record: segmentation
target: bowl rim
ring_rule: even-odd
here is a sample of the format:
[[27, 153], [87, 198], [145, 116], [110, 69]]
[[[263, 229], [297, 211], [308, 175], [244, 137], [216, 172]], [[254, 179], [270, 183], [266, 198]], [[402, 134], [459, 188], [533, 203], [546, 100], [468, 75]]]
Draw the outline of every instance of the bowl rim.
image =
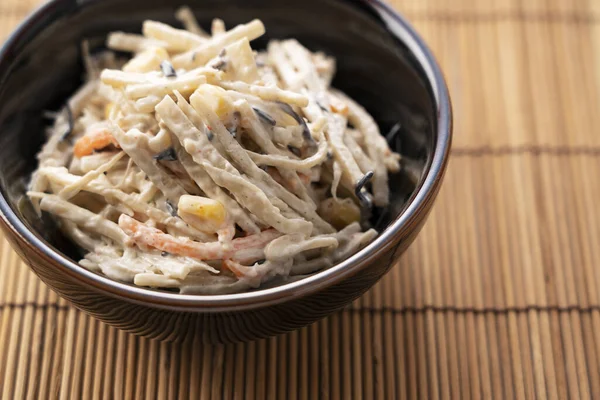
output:
[[[357, 272], [380, 254], [394, 248], [406, 232], [424, 218], [438, 191], [447, 163], [451, 145], [452, 129], [452, 110], [448, 91], [442, 72], [431, 51], [420, 36], [407, 20], [382, 0], [359, 0], [376, 11], [396, 37], [406, 45], [424, 71], [434, 96], [437, 113], [437, 138], [426, 177], [401, 214], [372, 242], [354, 255], [330, 268], [308, 277], [272, 288], [248, 292], [218, 295], [198, 295], [161, 292], [116, 281], [88, 270], [55, 249], [27, 227], [11, 208], [2, 192], [0, 192], [0, 222], [25, 245], [50, 264], [77, 281], [109, 296], [124, 299], [133, 303], [169, 310], [212, 312], [238, 311], [259, 308], [289, 301], [315, 293], [344, 280]], [[31, 26], [41, 19], [46, 12], [63, 4], [76, 3], [72, 0], [51, 0], [34, 10], [12, 33], [0, 49], [0, 61], [12, 55], [12, 49]], [[89, 0], [84, 5], [100, 0]]]

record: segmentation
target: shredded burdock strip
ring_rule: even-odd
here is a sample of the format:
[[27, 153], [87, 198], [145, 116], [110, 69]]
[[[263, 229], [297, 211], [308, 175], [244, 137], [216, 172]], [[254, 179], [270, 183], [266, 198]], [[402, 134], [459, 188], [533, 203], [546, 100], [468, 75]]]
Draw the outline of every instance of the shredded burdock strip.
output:
[[191, 177], [208, 197], [218, 201], [225, 206], [237, 225], [246, 232], [251, 233], [255, 233], [259, 231], [258, 227], [252, 220], [244, 209], [212, 180], [210, 176], [202, 166], [194, 161], [192, 157], [184, 150], [180, 144], [176, 144], [176, 150], [182, 164]]
[[198, 36], [202, 38], [208, 38], [209, 34], [201, 28], [198, 22], [195, 17], [193, 12], [190, 8], [186, 6], [181, 6], [175, 13], [175, 17], [181, 22], [185, 29]]
[[249, 40], [253, 40], [263, 35], [266, 29], [260, 20], [254, 20], [247, 24], [238, 26], [229, 31], [215, 35], [205, 43], [196, 48], [180, 54], [173, 58], [173, 65], [177, 68], [185, 68], [190, 69], [204, 64], [217, 55], [227, 46], [243, 38], [247, 38]]
[[255, 288], [274, 277], [309, 274], [336, 264], [366, 246], [378, 233], [372, 229], [363, 231], [358, 221], [366, 218], [372, 205], [384, 207], [389, 201], [388, 173], [399, 171], [399, 155], [391, 150], [368, 111], [344, 94], [330, 87], [336, 68], [333, 57], [312, 52], [293, 39], [270, 42], [266, 51], [255, 53], [250, 44], [266, 31], [259, 19], [227, 29], [223, 20], [214, 19], [209, 33], [200, 27], [191, 8], [182, 7], [175, 13], [183, 29], [152, 20], [143, 22], [142, 34], [112, 32], [105, 43], [110, 50], [132, 53], [130, 59], [120, 63], [113, 52], [91, 52], [87, 43], [82, 46], [88, 81], [62, 106], [48, 132], [48, 140], [38, 155], [39, 165], [32, 177], [28, 195], [36, 209], [54, 215], [61, 230], [82, 250], [81, 266], [115, 279], [146, 287], [179, 289], [181, 293], [206, 294], [230, 293]]
[[145, 37], [161, 41], [167, 43], [166, 48], [171, 52], [178, 52], [187, 51], [201, 45], [206, 42], [206, 39], [201, 37], [197, 34], [184, 30], [176, 29], [166, 24], [155, 21], [148, 20], [143, 23], [142, 31]]

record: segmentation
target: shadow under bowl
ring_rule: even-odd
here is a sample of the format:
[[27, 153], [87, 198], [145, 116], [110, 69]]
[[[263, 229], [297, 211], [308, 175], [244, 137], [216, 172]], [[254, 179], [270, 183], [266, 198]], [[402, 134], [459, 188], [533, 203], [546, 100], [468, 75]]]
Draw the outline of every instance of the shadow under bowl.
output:
[[[179, 340], [199, 334], [208, 343], [245, 341], [277, 334], [307, 325], [343, 307], [362, 294], [383, 276], [417, 235], [436, 197], [446, 165], [451, 141], [451, 108], [445, 82], [428, 48], [404, 19], [379, 0], [295, 0], [286, 2], [261, 0], [101, 0], [52, 0], [33, 13], [10, 37], [0, 52], [0, 224], [13, 247], [47, 285], [78, 308], [110, 324], [133, 333], [162, 340]], [[207, 27], [213, 17], [221, 17], [229, 27], [258, 17], [266, 24], [267, 34], [252, 44], [260, 49], [272, 38], [295, 38], [312, 50], [321, 50], [337, 58], [338, 69], [334, 84], [367, 108], [385, 133], [399, 122], [401, 128], [391, 144], [403, 156], [401, 172], [390, 177], [391, 205], [385, 212], [375, 212], [374, 222], [381, 235], [363, 250], [332, 268], [295, 281], [283, 282], [253, 291], [230, 295], [196, 296], [143, 288], [111, 280], [77, 265], [80, 254], [77, 248], [59, 233], [50, 217], [37, 218], [24, 194], [30, 175], [36, 166], [36, 155], [45, 140], [44, 130], [48, 123], [43, 117], [44, 110], [58, 110], [82, 82], [81, 41], [87, 38], [92, 48], [102, 46], [107, 33], [116, 30], [139, 32], [144, 19], [154, 19], [177, 25], [173, 15], [175, 8], [186, 4], [194, 10], [202, 25]]]

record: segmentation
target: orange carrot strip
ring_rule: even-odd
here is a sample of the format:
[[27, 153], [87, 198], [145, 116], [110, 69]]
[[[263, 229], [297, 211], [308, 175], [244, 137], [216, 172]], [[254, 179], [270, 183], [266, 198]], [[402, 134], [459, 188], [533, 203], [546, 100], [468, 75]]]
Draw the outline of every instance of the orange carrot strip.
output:
[[201, 260], [215, 260], [229, 258], [236, 259], [238, 254], [241, 258], [245, 258], [244, 253], [251, 249], [263, 249], [269, 242], [282, 235], [273, 229], [269, 229], [259, 233], [232, 240], [230, 249], [225, 250], [222, 244], [218, 242], [203, 243], [194, 241], [187, 238], [177, 238], [163, 232], [158, 229], [148, 226], [122, 213], [119, 219], [119, 225], [124, 231], [138, 245], [152, 247], [162, 251], [198, 259]]
[[332, 112], [340, 114], [346, 117], [348, 116], [349, 110], [348, 106], [342, 101], [339, 100], [335, 98], [331, 98], [333, 99], [330, 99], [330, 109]]
[[119, 144], [109, 130], [102, 129], [85, 135], [76, 141], [73, 151], [75, 156], [79, 158], [92, 154], [96, 150], [102, 149], [112, 144], [113, 145], [118, 148]]
[[301, 173], [298, 173], [298, 177], [299, 177], [301, 182], [306, 185], [308, 185], [310, 182], [311, 177], [309, 175]]

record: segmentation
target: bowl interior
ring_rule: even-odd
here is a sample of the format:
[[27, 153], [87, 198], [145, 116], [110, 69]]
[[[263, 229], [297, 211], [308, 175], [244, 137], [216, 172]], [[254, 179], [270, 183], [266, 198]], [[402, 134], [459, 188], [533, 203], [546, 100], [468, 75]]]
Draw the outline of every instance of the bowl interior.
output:
[[321, 50], [337, 58], [337, 71], [334, 86], [344, 91], [368, 109], [378, 123], [383, 135], [399, 122], [402, 130], [390, 144], [403, 155], [403, 171], [390, 177], [391, 205], [387, 210], [376, 210], [372, 221], [380, 232], [399, 216], [424, 179], [436, 141], [437, 113], [433, 93], [424, 73], [412, 53], [386, 28], [386, 24], [362, 1], [308, 0], [278, 1], [256, 0], [237, 1], [233, 0], [110, 0], [82, 2], [59, 0], [46, 7], [46, 13], [29, 20], [27, 29], [18, 31], [5, 49], [5, 55], [0, 62], [0, 191], [20, 220], [38, 236], [60, 252], [75, 260], [79, 259], [80, 251], [60, 234], [49, 217], [38, 218], [24, 196], [29, 176], [36, 166], [36, 155], [45, 140], [44, 129], [50, 122], [44, 118], [44, 111], [60, 109], [66, 99], [81, 83], [82, 71], [80, 43], [84, 38], [89, 41], [92, 49], [102, 48], [107, 33], [116, 30], [140, 32], [142, 20], [154, 19], [178, 25], [173, 16], [174, 10], [181, 5], [190, 5], [204, 28], [209, 28], [212, 17], [221, 17], [228, 27], [257, 18], [262, 19], [267, 29], [266, 36], [252, 43], [255, 48], [263, 48], [270, 38], [295, 38], [312, 50]]

